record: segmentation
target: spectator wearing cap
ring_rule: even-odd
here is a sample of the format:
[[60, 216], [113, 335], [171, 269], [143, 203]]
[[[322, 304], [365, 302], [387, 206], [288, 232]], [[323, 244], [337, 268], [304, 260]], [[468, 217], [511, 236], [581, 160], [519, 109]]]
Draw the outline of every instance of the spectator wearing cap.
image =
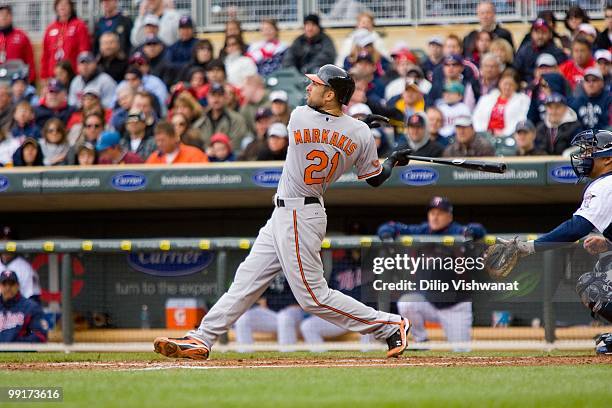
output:
[[435, 141], [430, 140], [429, 134], [426, 128], [426, 121], [424, 115], [415, 113], [408, 117], [406, 121], [407, 138], [406, 139], [408, 147], [413, 150], [413, 155], [429, 157], [441, 157], [444, 149], [444, 147]]
[[259, 109], [270, 105], [269, 96], [269, 92], [265, 86], [264, 79], [258, 75], [253, 75], [248, 77], [247, 77], [242, 88], [243, 104], [239, 111], [244, 119], [248, 129], [253, 135], [255, 132], [255, 114]]
[[149, 67], [148, 73], [162, 80], [168, 89], [177, 82], [176, 76], [177, 74], [177, 68], [170, 62], [167, 48], [159, 37], [155, 35], [148, 35], [142, 45], [142, 52], [145, 57]]
[[249, 140], [251, 140], [238, 157], [238, 161], [252, 161], [256, 160], [259, 153], [266, 148], [266, 140], [268, 129], [273, 122], [273, 115], [271, 110], [267, 107], [260, 107], [254, 115], [255, 123], [255, 128], [252, 136], [249, 136]]
[[521, 76], [522, 80], [528, 83], [532, 81], [537, 60], [540, 55], [545, 53], [550, 54], [556, 59], [559, 64], [566, 61], [567, 57], [563, 51], [554, 44], [552, 29], [547, 21], [541, 18], [537, 18], [532, 24], [530, 34], [531, 38], [529, 42], [525, 43], [517, 52], [514, 63]]
[[[128, 58], [126, 52], [122, 49], [119, 35], [115, 32], [107, 31], [100, 35], [99, 40], [98, 55], [98, 65], [101, 70], [111, 76], [114, 81], [118, 83], [122, 81], [129, 65]], [[117, 0], [109, 0], [113, 2]]]
[[[335, 65], [342, 66], [346, 58], [352, 51], [354, 46], [358, 43], [360, 39], [368, 35], [372, 35], [373, 47], [386, 57], [387, 53], [383, 39], [376, 30], [374, 15], [368, 11], [363, 11], [358, 14], [356, 20], [356, 25], [354, 30], [348, 34], [342, 43], [336, 59]], [[346, 15], [342, 15], [342, 18], [346, 18]]]
[[125, 125], [125, 132], [120, 142], [122, 150], [136, 154], [144, 161], [151, 155], [156, 148], [156, 145], [154, 139], [146, 134], [147, 126], [147, 119], [144, 112], [134, 107], [128, 114]]
[[56, 13], [56, 19], [48, 25], [43, 36], [41, 66], [41, 78], [45, 80], [53, 76], [53, 70], [55, 66], [59, 61], [66, 60], [70, 62], [73, 69], [77, 67], [77, 57], [81, 52], [90, 50], [91, 42], [87, 25], [85, 22], [77, 17], [75, 6], [72, 0], [54, 0], [54, 9]]
[[191, 77], [192, 69], [200, 69], [206, 72], [207, 65], [214, 59], [214, 48], [212, 43], [207, 39], [198, 39], [193, 47], [191, 57], [187, 64], [184, 64], [178, 75], [178, 78], [183, 81], [189, 81]]
[[100, 100], [104, 108], [111, 108], [115, 95], [117, 85], [111, 76], [99, 69], [95, 56], [89, 51], [84, 51], [78, 55], [77, 76], [71, 81], [68, 99], [68, 103], [73, 106], [80, 108], [82, 105], [82, 98], [86, 87], [91, 88], [95, 88], [99, 93]]
[[459, 82], [448, 82], [444, 89], [443, 99], [438, 102], [435, 106], [442, 112], [444, 119], [444, 124], [439, 132], [442, 137], [449, 138], [453, 136], [455, 132], [455, 120], [460, 117], [471, 116], [472, 112], [466, 104], [462, 102], [465, 87]]
[[536, 67], [534, 73], [534, 78], [531, 84], [528, 85], [532, 86], [538, 84], [543, 75], [547, 73], [560, 73], [559, 66], [554, 56], [550, 54], [546, 53], [539, 55], [536, 61]]
[[104, 108], [101, 102], [99, 89], [91, 86], [86, 86], [83, 90], [81, 100], [81, 109], [74, 112], [69, 119], [66, 126], [69, 131], [69, 141], [72, 146], [77, 137], [84, 129], [84, 119], [90, 114], [94, 113], [98, 115], [102, 118], [102, 127], [103, 129], [112, 117], [112, 110], [109, 108]]
[[467, 75], [467, 72], [471, 72], [471, 69], [464, 66], [464, 60], [462, 56], [458, 54], [446, 55], [442, 67], [435, 70], [432, 82], [432, 88], [428, 95], [426, 101], [427, 105], [435, 105], [442, 96], [445, 88], [448, 83], [454, 82], [458, 82], [462, 84], [464, 89], [462, 96], [462, 101], [472, 110], [480, 96], [480, 92], [478, 79], [473, 76]]
[[606, 49], [600, 49], [595, 52], [594, 57], [596, 61], [600, 71], [603, 75], [607, 90], [610, 91], [610, 88], [612, 80], [612, 52]]
[[514, 135], [513, 135], [515, 142], [517, 156], [530, 156], [547, 155], [546, 151], [540, 148], [535, 145], [536, 135], [536, 129], [534, 124], [529, 120], [525, 120], [517, 123]]
[[280, 122], [286, 125], [288, 124], [290, 116], [292, 109], [289, 104], [289, 98], [287, 92], [283, 90], [276, 90], [271, 92], [269, 96], [270, 104], [270, 108], [272, 112], [274, 122]]
[[542, 74], [535, 85], [531, 90], [531, 100], [527, 118], [537, 126], [543, 119], [546, 111], [544, 101], [551, 93], [557, 93], [566, 96], [571, 92], [569, 85], [563, 76], [557, 72], [547, 72]]
[[35, 109], [36, 124], [42, 128], [49, 118], [58, 118], [65, 124], [67, 123], [70, 117], [76, 110], [72, 105], [68, 104], [66, 89], [62, 83], [55, 79], [50, 79], [46, 87], [43, 92], [43, 95], [38, 106]]
[[227, 77], [227, 82], [238, 88], [242, 87], [246, 78], [257, 73], [257, 66], [254, 61], [243, 53], [242, 49], [242, 45], [240, 41], [240, 37], [236, 35], [228, 35], [226, 38], [225, 55], [223, 59]]
[[239, 113], [226, 107], [226, 101], [227, 95], [224, 86], [213, 82], [207, 96], [207, 104], [208, 108], [204, 116], [204, 120], [200, 128], [202, 139], [205, 145], [209, 145], [211, 136], [216, 133], [223, 133], [227, 135], [231, 138], [233, 146], [240, 147], [243, 138], [247, 135], [248, 131], [245, 121]]
[[261, 21], [260, 29], [263, 39], [251, 44], [248, 48], [246, 55], [252, 59], [256, 64], [259, 75], [266, 76], [282, 68], [282, 62], [285, 54], [288, 48], [287, 44], [279, 40], [279, 31], [277, 21], [273, 19], [265, 19]]
[[[98, 110], [91, 110], [82, 116], [82, 126], [80, 123], [72, 128], [68, 135], [69, 142], [72, 146], [68, 152], [65, 161], [67, 165], [72, 165], [76, 163], [77, 157], [77, 146], [85, 142], [95, 145], [103, 132], [105, 127], [105, 119], [103, 114]], [[75, 133], [72, 132], [78, 128], [80, 129]]]
[[426, 51], [427, 58], [423, 61], [422, 66], [427, 79], [431, 81], [433, 77], [433, 73], [436, 68], [442, 65], [444, 56], [443, 49], [444, 41], [443, 37], [435, 36], [429, 39]]
[[211, 137], [210, 141], [210, 145], [207, 150], [207, 154], [210, 162], [231, 162], [235, 161], [235, 156], [232, 150], [232, 146], [230, 138], [226, 134], [220, 133], [216, 133]]
[[423, 96], [423, 92], [420, 88], [418, 82], [412, 78], [406, 78], [403, 93], [392, 98], [388, 101], [388, 105], [394, 108], [403, 115], [404, 121], [413, 114], [424, 112], [425, 108], [425, 101]]
[[495, 149], [487, 139], [487, 135], [477, 134], [474, 129], [472, 120], [470, 116], [463, 116], [456, 119], [454, 123], [455, 129], [455, 138], [454, 142], [446, 147], [443, 153], [443, 157], [468, 157], [491, 156], [495, 156]]
[[206, 154], [196, 147], [183, 144], [176, 133], [171, 123], [165, 121], [161, 121], [156, 125], [154, 137], [157, 148], [146, 160], [146, 164], [169, 164], [192, 163], [203, 163], [208, 162], [208, 158]]
[[401, 52], [397, 54], [392, 54], [394, 62], [392, 70], [388, 72], [383, 81], [387, 80], [384, 95], [384, 99], [387, 101], [405, 91], [406, 84], [409, 79], [418, 84], [419, 88], [423, 94], [427, 94], [431, 89], [432, 85], [425, 77], [423, 70], [415, 63], [416, 59], [410, 51], [406, 52]]
[[138, 16], [134, 22], [134, 26], [131, 32], [131, 42], [133, 46], [141, 44], [144, 40], [146, 34], [144, 29], [150, 17], [148, 16], [156, 16], [158, 20], [159, 31], [158, 36], [163, 40], [164, 44], [169, 46], [175, 43], [178, 39], [178, 26], [181, 15], [174, 9], [168, 8], [163, 0], [142, 0], [140, 3]]
[[121, 146], [120, 141], [121, 138], [119, 133], [115, 131], [104, 131], [101, 135], [96, 144], [96, 150], [99, 156], [98, 164], [107, 165], [130, 164], [141, 164], [145, 162], [138, 154], [128, 150]]
[[584, 78], [584, 74], [586, 69], [596, 66], [596, 62], [592, 56], [591, 49], [591, 43], [583, 36], [579, 35], [572, 41], [571, 48], [571, 57], [572, 58], [559, 65], [559, 69], [561, 73], [566, 79], [574, 91]]
[[27, 137], [13, 155], [12, 161], [13, 167], [24, 167], [43, 166], [43, 153], [38, 140], [30, 137]]
[[[463, 47], [462, 40], [455, 34], [449, 34], [444, 41], [443, 49], [443, 53], [444, 57], [455, 55], [463, 56]], [[470, 78], [478, 79], [479, 72], [478, 71], [478, 67], [472, 62], [468, 59], [462, 59], [463, 63], [464, 69], [463, 75]], [[432, 80], [436, 75], [440, 75], [438, 73], [432, 76]], [[442, 70], [441, 66], [438, 70]]]
[[303, 33], [295, 39], [285, 55], [283, 62], [283, 67], [294, 67], [299, 71], [303, 73], [316, 73], [321, 66], [334, 62], [336, 57], [336, 52], [334, 44], [330, 37], [325, 34], [320, 24], [319, 16], [315, 14], [311, 14], [304, 17], [304, 26]]
[[[101, 0], [102, 15], [95, 24], [93, 50], [94, 55], [101, 55], [100, 46], [101, 48], [101, 38], [104, 33], [114, 33], [117, 37], [118, 43], [118, 48], [127, 54], [129, 53], [132, 46], [130, 39], [130, 34], [133, 27], [133, 23], [130, 17], [123, 13], [119, 6], [119, 0]], [[114, 79], [118, 81], [121, 79]]]
[[268, 128], [267, 144], [266, 148], [259, 152], [257, 157], [257, 161], [284, 160], [286, 159], [287, 151], [289, 143], [287, 126], [283, 123], [275, 122]]
[[[377, 150], [378, 157], [381, 158], [386, 157], [389, 152], [391, 148], [389, 141], [386, 134], [382, 128], [372, 128], [371, 131], [372, 135], [374, 138]], [[358, 120], [361, 120], [373, 113], [369, 106], [363, 103], [357, 103], [352, 105], [351, 105], [347, 112], [348, 115]]]
[[598, 67], [592, 67], [585, 70], [582, 83], [583, 91], [578, 93], [576, 97], [570, 98], [569, 105], [576, 113], [584, 129], [605, 129], [609, 127], [610, 123], [610, 105], [612, 101], [612, 95], [606, 88], [603, 76]]
[[120, 133], [124, 133], [125, 127], [125, 123], [129, 111], [133, 102], [136, 91], [126, 84], [117, 86], [117, 100], [114, 105], [111, 116], [110, 124], [110, 128], [119, 131]]
[[21, 144], [21, 138], [15, 138], [9, 133], [0, 127], [0, 167], [7, 166], [11, 164], [13, 155], [18, 148]]
[[607, 50], [612, 52], [612, 3], [608, 3], [604, 8], [605, 28], [597, 37], [595, 45], [599, 49]]
[[11, 86], [10, 84], [12, 102], [16, 104], [22, 101], [26, 101], [33, 106], [38, 105], [39, 101], [36, 88], [27, 81], [29, 81], [28, 76], [23, 73], [14, 73], [11, 79]]
[[[210, 88], [214, 83], [222, 85], [225, 89], [225, 92], [229, 95], [226, 99], [226, 106], [231, 109], [238, 109], [242, 100], [242, 95], [240, 89], [227, 82], [226, 66], [221, 59], [214, 59], [209, 62], [206, 67], [206, 78]], [[207, 106], [207, 99], [205, 98], [199, 101], [203, 106]]]
[[75, 146], [76, 156], [76, 165], [83, 166], [89, 166], [97, 164], [97, 156], [96, 149], [95, 145], [89, 142], [83, 142]]
[[143, 53], [137, 52], [130, 57], [129, 61], [130, 65], [127, 70], [123, 81], [118, 84], [119, 87], [129, 85], [135, 91], [144, 90], [154, 95], [157, 99], [156, 106], [159, 110], [161, 115], [164, 115], [166, 111], [166, 100], [168, 97], [168, 90], [162, 79], [150, 73], [150, 67], [148, 59]]
[[490, 1], [480, 1], [476, 10], [478, 19], [480, 24], [479, 28], [470, 32], [464, 39], [463, 42], [464, 56], [467, 58], [471, 57], [477, 47], [477, 41], [479, 33], [486, 32], [491, 34], [491, 39], [497, 38], [501, 38], [507, 41], [510, 45], [514, 47], [512, 35], [509, 31], [503, 28], [496, 20], [496, 8], [494, 2]]
[[442, 112], [436, 107], [433, 106], [426, 109], [427, 125], [427, 131], [429, 135], [430, 140], [434, 141], [444, 147], [448, 145], [451, 141], [451, 139], [446, 137], [441, 136], [440, 131], [444, 124], [444, 117]]
[[189, 63], [192, 57], [193, 49], [198, 40], [196, 39], [193, 21], [191, 16], [180, 16], [178, 28], [178, 40], [170, 46], [168, 48], [168, 59], [173, 64], [180, 65]]
[[504, 65], [497, 55], [491, 52], [488, 52], [482, 56], [480, 63], [480, 77], [479, 82], [481, 95], [486, 95], [497, 88], [498, 84]]
[[560, 155], [571, 145], [571, 141], [576, 134], [582, 130], [581, 124], [575, 111], [568, 106], [566, 97], [557, 93], [551, 93], [544, 101], [546, 111], [543, 120], [536, 126], [536, 143], [537, 147], [545, 150], [550, 154]]
[[32, 137], [39, 140], [41, 137], [40, 129], [36, 124], [34, 120], [34, 110], [28, 102], [24, 100], [16, 104], [13, 115], [13, 119], [10, 128], [10, 137], [22, 141], [27, 137]]
[[28, 66], [28, 83], [34, 84], [36, 81], [36, 65], [34, 59], [33, 48], [30, 39], [26, 33], [22, 30], [13, 26], [12, 6], [3, 3], [0, 7], [0, 65], [11, 60], [20, 60]]
[[67, 136], [67, 131], [63, 122], [57, 118], [50, 118], [45, 124], [42, 130], [42, 137], [39, 143], [43, 153], [43, 162], [45, 166], [63, 165], [70, 147]]
[[510, 68], [505, 70], [500, 79], [498, 87], [486, 95], [482, 96], [475, 107], [473, 115], [474, 126], [475, 132], [488, 132], [496, 136], [512, 136], [518, 122], [526, 119], [530, 102], [530, 98], [526, 95], [519, 92], [518, 74], [515, 70]]
[[343, 60], [343, 66], [345, 70], [349, 70], [359, 62], [363, 60], [363, 55], [368, 55], [373, 65], [372, 73], [375, 78], [382, 78], [391, 68], [391, 64], [388, 59], [379, 52], [374, 45], [375, 37], [370, 31], [363, 31], [363, 34], [355, 38], [355, 43], [349, 55]]
[[0, 343], [45, 343], [47, 339], [48, 324], [45, 319], [43, 311], [39, 303], [29, 299], [22, 295], [20, 291], [21, 285], [16, 273], [11, 270], [3, 270], [0, 274], [0, 317]]

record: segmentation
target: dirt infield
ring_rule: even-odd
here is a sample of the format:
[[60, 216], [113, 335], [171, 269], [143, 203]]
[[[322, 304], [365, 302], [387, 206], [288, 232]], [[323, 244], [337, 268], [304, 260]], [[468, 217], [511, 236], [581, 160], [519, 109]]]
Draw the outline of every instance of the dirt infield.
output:
[[527, 357], [477, 357], [473, 356], [441, 357], [410, 357], [395, 359], [378, 359], [366, 358], [344, 359], [298, 359], [286, 358], [264, 359], [214, 359], [206, 361], [172, 360], [92, 362], [46, 362], [4, 363], [0, 364], [0, 370], [21, 371], [29, 370], [44, 371], [85, 370], [100, 370], [141, 371], [175, 369], [194, 369], [271, 368], [316, 368], [339, 367], [459, 367], [472, 366], [476, 367], [507, 366], [540, 366], [612, 364], [612, 356], [549, 356]]

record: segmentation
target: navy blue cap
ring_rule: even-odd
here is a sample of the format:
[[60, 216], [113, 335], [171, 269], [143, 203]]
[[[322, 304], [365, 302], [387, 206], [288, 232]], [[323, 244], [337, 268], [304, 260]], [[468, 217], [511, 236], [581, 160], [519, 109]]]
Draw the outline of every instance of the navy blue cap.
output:
[[435, 208], [436, 209], [440, 209], [447, 212], [452, 213], [453, 211], [453, 207], [450, 201], [447, 197], [435, 196], [430, 201], [427, 207], [428, 211]]
[[453, 54], [446, 56], [444, 59], [444, 64], [450, 63], [454, 63], [463, 64], [463, 58], [461, 55], [457, 54]]
[[425, 127], [425, 120], [423, 116], [417, 113], [412, 114], [414, 115], [409, 116], [405, 124], [409, 127]]
[[54, 78], [52, 78], [48, 81], [47, 90], [50, 92], [58, 92], [66, 90], [64, 84], [60, 81]]
[[189, 16], [183, 15], [179, 20], [179, 28], [192, 28], [194, 27], [192, 18]]
[[8, 282], [11, 281], [17, 283], [18, 283], [18, 278], [15, 272], [8, 270], [6, 270], [1, 273], [0, 274], [0, 283]]
[[515, 131], [516, 132], [524, 131], [533, 132], [536, 130], [535, 126], [529, 119], [518, 122], [516, 126]]
[[144, 43], [142, 44], [147, 45], [162, 44], [162, 42], [160, 38], [158, 36], [154, 35], [150, 35], [146, 37]]
[[565, 104], [567, 103], [566, 97], [561, 94], [555, 92], [551, 94], [545, 98], [544, 103], [545, 105], [548, 104], [556, 103]]
[[212, 83], [209, 90], [209, 93], [222, 94], [226, 93], [225, 92], [225, 90], [224, 86], [218, 83]]

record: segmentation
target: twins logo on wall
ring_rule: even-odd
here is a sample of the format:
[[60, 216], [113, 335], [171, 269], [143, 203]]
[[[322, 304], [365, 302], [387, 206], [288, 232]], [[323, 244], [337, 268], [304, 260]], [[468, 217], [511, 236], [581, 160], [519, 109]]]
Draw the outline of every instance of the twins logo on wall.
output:
[[202, 271], [208, 267], [214, 259], [214, 253], [210, 251], [163, 251], [158, 252], [144, 252], [130, 253], [128, 256], [128, 263], [131, 268], [135, 270], [149, 275], [161, 277], [175, 277], [191, 275]]

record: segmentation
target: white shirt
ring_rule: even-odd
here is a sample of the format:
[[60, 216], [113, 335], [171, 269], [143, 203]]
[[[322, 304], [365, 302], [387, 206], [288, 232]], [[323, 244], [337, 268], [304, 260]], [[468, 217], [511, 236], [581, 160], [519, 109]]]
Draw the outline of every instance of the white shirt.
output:
[[15, 272], [19, 281], [20, 291], [24, 298], [40, 295], [41, 291], [38, 274], [32, 267], [30, 263], [22, 257], [17, 256], [6, 265], [4, 265], [0, 260], [0, 272], [8, 270]]
[[583, 200], [579, 209], [574, 214], [582, 217], [588, 220], [600, 233], [604, 233], [605, 229], [611, 228], [612, 220], [612, 174], [595, 179], [586, 189], [583, 196]]
[[130, 148], [132, 152], [136, 152], [141, 144], [142, 143], [142, 139], [136, 138], [134, 139], [130, 139]]
[[374, 137], [366, 124], [347, 115], [338, 117], [317, 111], [307, 106], [300, 106], [293, 111], [288, 124], [289, 146], [277, 192], [280, 198], [313, 197], [322, 196], [328, 186], [349, 170], [355, 165], [358, 179], [366, 179], [380, 174], [382, 167], [379, 162]]

